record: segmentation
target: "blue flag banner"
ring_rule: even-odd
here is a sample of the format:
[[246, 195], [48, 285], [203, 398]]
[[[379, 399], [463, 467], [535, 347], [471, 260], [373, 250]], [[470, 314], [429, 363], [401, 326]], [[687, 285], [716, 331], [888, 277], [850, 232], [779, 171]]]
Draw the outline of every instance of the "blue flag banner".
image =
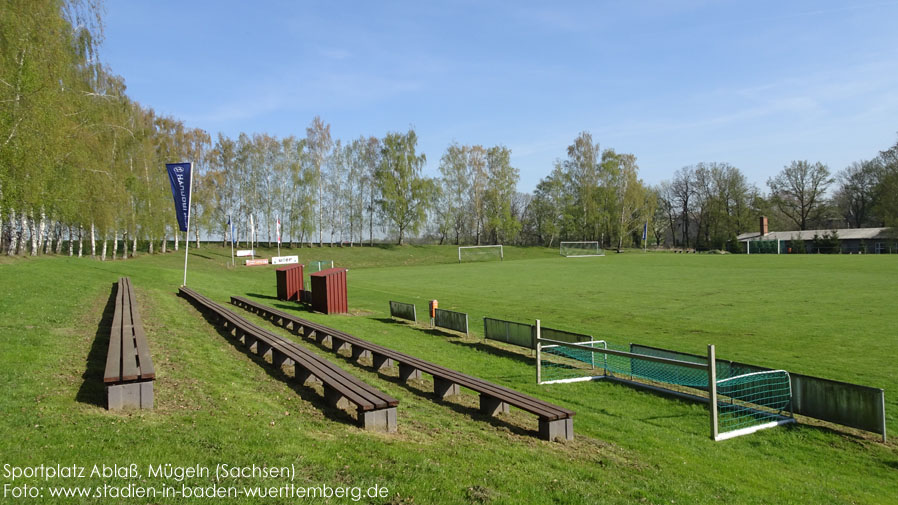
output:
[[191, 163], [181, 163], [165, 164], [170, 180], [176, 211], [180, 231], [187, 232], [187, 227], [190, 204]]
[[642, 240], [645, 241], [647, 237], [647, 221], [644, 225], [644, 228], [642, 236]]

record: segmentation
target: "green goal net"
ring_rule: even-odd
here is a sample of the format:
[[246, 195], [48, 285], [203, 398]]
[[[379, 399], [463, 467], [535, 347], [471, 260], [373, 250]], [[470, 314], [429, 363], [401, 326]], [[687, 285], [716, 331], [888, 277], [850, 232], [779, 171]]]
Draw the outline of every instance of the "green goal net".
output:
[[745, 374], [718, 380], [717, 385], [716, 403], [718, 414], [718, 420], [716, 440], [722, 440], [754, 432], [763, 429], [794, 421], [792, 417], [792, 392], [790, 374], [782, 369]]

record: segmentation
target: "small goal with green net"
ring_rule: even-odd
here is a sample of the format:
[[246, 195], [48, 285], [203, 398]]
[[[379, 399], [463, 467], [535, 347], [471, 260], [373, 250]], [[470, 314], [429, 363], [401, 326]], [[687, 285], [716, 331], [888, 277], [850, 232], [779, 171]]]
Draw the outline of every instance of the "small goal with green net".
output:
[[605, 256], [604, 252], [597, 241], [564, 241], [560, 243], [560, 254], [565, 257], [584, 257]]
[[728, 363], [716, 361], [713, 344], [709, 346], [707, 359], [686, 360], [654, 355], [631, 352], [629, 347], [616, 346], [604, 340], [593, 340], [586, 342], [567, 342], [542, 338], [537, 320], [536, 354], [537, 382], [542, 385], [601, 380], [610, 380], [664, 392], [709, 404], [711, 436], [715, 441], [724, 440], [792, 422], [792, 395], [790, 378], [787, 372], [780, 370], [746, 373]]

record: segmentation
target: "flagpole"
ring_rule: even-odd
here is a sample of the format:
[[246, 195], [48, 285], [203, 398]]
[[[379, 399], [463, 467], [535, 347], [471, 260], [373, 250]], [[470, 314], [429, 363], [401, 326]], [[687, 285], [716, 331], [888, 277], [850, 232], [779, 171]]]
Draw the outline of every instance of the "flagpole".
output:
[[235, 268], [234, 249], [234, 226], [231, 220], [230, 216], [229, 215], [228, 219], [230, 231], [230, 238], [232, 258], [232, 266], [234, 266]]
[[184, 269], [183, 284], [186, 288], [187, 270], [187, 262], [190, 239], [189, 235], [190, 225], [190, 219], [192, 199], [193, 166], [193, 162], [190, 162], [190, 181], [188, 191], [188, 207], [186, 237]]
[[277, 222], [277, 238], [278, 256], [280, 256], [281, 255], [280, 248], [281, 241], [280, 226], [279, 216], [278, 215]]

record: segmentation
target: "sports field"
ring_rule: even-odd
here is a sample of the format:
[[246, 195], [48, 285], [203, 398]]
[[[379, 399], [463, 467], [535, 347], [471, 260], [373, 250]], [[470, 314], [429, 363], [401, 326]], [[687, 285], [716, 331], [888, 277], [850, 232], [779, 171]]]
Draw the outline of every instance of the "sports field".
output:
[[[469, 392], [445, 403], [430, 401], [427, 382], [410, 386], [338, 358], [342, 368], [400, 400], [397, 434], [374, 434], [352, 426], [348, 414], [326, 407], [316, 391], [296, 385], [232, 344], [176, 293], [182, 277], [183, 254], [158, 255], [105, 263], [68, 258], [0, 259], [0, 466], [139, 464], [143, 478], [25, 479], [13, 481], [0, 470], [2, 485], [43, 487], [39, 503], [110, 503], [110, 498], [49, 498], [50, 487], [183, 484], [146, 476], [145, 466], [297, 465], [296, 486], [386, 486], [387, 498], [361, 499], [359, 503], [884, 503], [894, 503], [898, 492], [898, 444], [880, 442], [876, 435], [823, 426], [793, 425], [718, 443], [709, 440], [707, 407], [607, 383], [537, 386], [530, 351], [482, 341], [482, 316], [546, 325], [581, 332], [616, 343], [636, 342], [701, 354], [713, 342], [719, 357], [886, 389], [888, 432], [898, 435], [898, 393], [895, 283], [898, 267], [893, 256], [747, 256], [624, 253], [595, 258], [561, 258], [555, 250], [505, 247], [505, 261], [458, 264], [455, 247], [316, 248], [296, 250], [302, 262], [327, 258], [348, 269], [350, 315], [324, 316], [275, 299], [273, 267], [227, 268], [230, 250], [208, 246], [191, 252], [188, 285], [221, 303], [240, 294], [433, 362], [519, 390], [576, 411], [574, 442], [552, 443], [535, 438], [536, 419], [517, 410], [494, 421], [477, 414], [477, 397]], [[107, 338], [102, 326], [109, 318], [111, 284], [123, 275], [132, 277], [156, 366], [156, 410], [122, 413], [106, 412], [101, 381]], [[442, 308], [469, 313], [473, 335], [468, 337], [389, 320], [388, 300], [417, 303], [419, 318], [434, 297]], [[120, 499], [127, 503], [222, 503], [221, 499]], [[250, 477], [218, 483], [223, 486], [272, 485], [268, 480]], [[243, 498], [224, 502], [283, 503], [277, 499]], [[211, 480], [187, 480], [186, 486], [212, 486]], [[302, 343], [330, 360], [329, 351]], [[332, 498], [329, 503], [353, 503], [353, 499]], [[274, 326], [241, 312], [268, 329]]]

